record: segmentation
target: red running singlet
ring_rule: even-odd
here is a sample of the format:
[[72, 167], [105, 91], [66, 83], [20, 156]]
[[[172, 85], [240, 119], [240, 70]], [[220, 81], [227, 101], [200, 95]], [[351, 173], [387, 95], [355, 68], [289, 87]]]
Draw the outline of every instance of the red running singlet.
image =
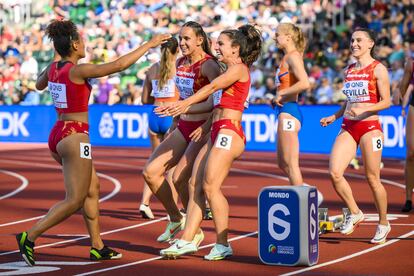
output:
[[249, 94], [250, 84], [251, 86], [250, 73], [248, 67], [245, 65], [249, 73], [249, 78], [247, 81], [243, 82], [238, 81], [234, 83], [223, 91], [216, 91], [214, 94], [214, 108], [226, 108], [243, 112], [245, 107], [245, 103]]
[[342, 91], [347, 97], [349, 103], [376, 103], [380, 101], [380, 96], [377, 87], [377, 80], [374, 74], [375, 67], [381, 62], [374, 60], [373, 62], [364, 68], [360, 69], [355, 69], [356, 63], [352, 64], [346, 69], [345, 76], [344, 85]]
[[50, 70], [48, 74], [48, 88], [51, 94], [54, 104], [56, 110], [59, 114], [64, 113], [69, 113], [84, 112], [88, 111], [88, 105], [91, 88], [90, 84], [87, 81], [83, 84], [77, 84], [72, 82], [69, 78], [69, 74], [70, 70], [74, 65], [73, 63], [66, 61], [68, 62], [53, 62], [51, 65]]
[[212, 58], [210, 55], [205, 54], [204, 58], [191, 65], [184, 65], [185, 61], [186, 61], [186, 57], [181, 57], [177, 62], [176, 75], [175, 79], [176, 85], [180, 93], [180, 98], [185, 99], [191, 96], [204, 86], [210, 83], [209, 79], [202, 75], [201, 69], [203, 63]]

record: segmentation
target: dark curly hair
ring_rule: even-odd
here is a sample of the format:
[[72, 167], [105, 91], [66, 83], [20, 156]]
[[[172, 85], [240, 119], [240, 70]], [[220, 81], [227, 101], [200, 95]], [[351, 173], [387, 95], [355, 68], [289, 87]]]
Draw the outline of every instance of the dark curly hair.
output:
[[76, 26], [72, 21], [68, 20], [52, 20], [46, 29], [46, 34], [53, 42], [54, 47], [58, 54], [62, 57], [68, 57], [71, 53], [71, 43], [74, 41], [78, 41], [80, 37], [78, 30]]

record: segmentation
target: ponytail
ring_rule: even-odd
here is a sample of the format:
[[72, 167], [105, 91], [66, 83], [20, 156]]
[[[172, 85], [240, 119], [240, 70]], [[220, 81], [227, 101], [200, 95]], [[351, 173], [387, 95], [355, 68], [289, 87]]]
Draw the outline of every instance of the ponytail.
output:
[[164, 87], [167, 83], [168, 79], [171, 77], [171, 73], [173, 67], [174, 69], [175, 64], [170, 61], [171, 54], [172, 55], [173, 55], [177, 53], [178, 49], [178, 42], [176, 38], [172, 37], [163, 44], [162, 43], [161, 49], [160, 70], [160, 76], [158, 86], [160, 89]]

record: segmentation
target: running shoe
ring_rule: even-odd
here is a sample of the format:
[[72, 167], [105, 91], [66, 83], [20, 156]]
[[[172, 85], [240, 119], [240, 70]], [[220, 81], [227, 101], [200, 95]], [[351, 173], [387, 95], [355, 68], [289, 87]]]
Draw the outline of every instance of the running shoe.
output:
[[178, 239], [174, 241], [174, 242], [171, 246], [165, 249], [161, 250], [160, 251], [160, 255], [167, 258], [176, 258], [183, 255], [187, 254], [191, 254], [198, 251], [197, 245], [192, 242], [187, 241], [179, 239]]
[[99, 250], [95, 248], [92, 247], [90, 251], [90, 259], [93, 260], [109, 260], [120, 259], [122, 258], [122, 254], [106, 246], [103, 247], [103, 248]]
[[407, 200], [405, 203], [405, 204], [401, 210], [403, 212], [410, 212], [412, 209], [412, 202], [411, 200]]
[[16, 238], [20, 252], [24, 260], [29, 266], [33, 266], [35, 265], [34, 252], [34, 242], [28, 240], [28, 236], [27, 232], [23, 232], [17, 235], [16, 234]]
[[323, 202], [324, 198], [322, 193], [318, 190], [317, 189], [318, 200], [318, 204], [317, 202], [318, 206], [319, 208], [320, 206]]
[[206, 260], [215, 261], [225, 259], [225, 258], [233, 255], [233, 251], [230, 245], [230, 244], [227, 246], [220, 244], [215, 244], [213, 248], [211, 250], [209, 254], [204, 256], [205, 261]]
[[351, 167], [352, 165], [353, 169], [358, 170], [360, 169], [360, 167], [358, 159], [355, 158], [351, 160], [350, 165]]
[[379, 224], [377, 227], [375, 236], [374, 237], [370, 242], [374, 244], [381, 244], [385, 242], [387, 237], [387, 236], [391, 230], [391, 227], [389, 223], [387, 225], [383, 225]]
[[204, 234], [202, 230], [200, 228], [200, 232], [195, 235], [192, 241], [193, 244], [198, 248], [201, 243], [204, 239]]
[[159, 242], [168, 242], [174, 238], [178, 232], [184, 229], [185, 223], [185, 217], [184, 217], [178, 222], [168, 222], [165, 232], [158, 237], [157, 240]]
[[355, 229], [358, 224], [364, 220], [364, 215], [360, 209], [358, 213], [359, 214], [347, 214], [346, 216], [343, 224], [340, 231], [342, 234], [347, 235], [351, 234]]
[[141, 204], [139, 210], [141, 214], [144, 219], [154, 219], [154, 216], [149, 206], [150, 205]]
[[213, 215], [211, 209], [212, 208], [207, 208], [209, 207], [205, 208], [205, 210], [203, 218], [205, 220], [211, 220], [213, 219]]

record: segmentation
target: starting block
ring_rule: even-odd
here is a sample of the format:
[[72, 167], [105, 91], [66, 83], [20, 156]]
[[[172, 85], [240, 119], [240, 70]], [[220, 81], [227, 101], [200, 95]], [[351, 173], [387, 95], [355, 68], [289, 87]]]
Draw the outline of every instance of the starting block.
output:
[[319, 235], [324, 234], [330, 232], [339, 232], [344, 222], [346, 216], [349, 212], [348, 208], [343, 208], [342, 213], [342, 215], [331, 216], [331, 218], [328, 214], [328, 208], [318, 208], [319, 228]]

